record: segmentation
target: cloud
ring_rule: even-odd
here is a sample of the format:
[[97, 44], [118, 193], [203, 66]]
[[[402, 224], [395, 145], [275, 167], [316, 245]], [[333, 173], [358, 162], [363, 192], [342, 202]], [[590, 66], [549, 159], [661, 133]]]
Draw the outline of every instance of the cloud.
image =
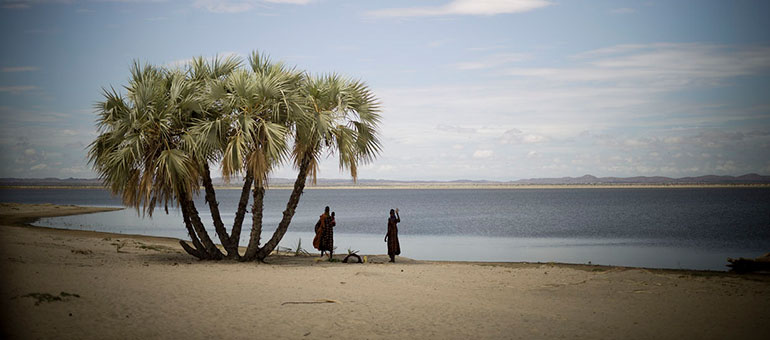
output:
[[313, 0], [196, 0], [193, 4], [194, 7], [204, 9], [210, 12], [219, 13], [237, 13], [249, 11], [265, 3], [280, 4], [305, 5], [315, 1]]
[[459, 133], [476, 133], [477, 129], [473, 128], [469, 128], [456, 126], [447, 125], [443, 124], [439, 124], [436, 128], [438, 130], [446, 132]]
[[18, 67], [6, 67], [2, 68], [2, 72], [6, 73], [13, 72], [25, 72], [36, 71], [40, 69], [38, 67], [30, 66], [20, 66]]
[[[184, 68], [188, 66], [193, 60], [193, 58], [186, 58], [184, 59], [180, 59], [165, 63], [163, 66], [170, 68]], [[237, 52], [225, 51], [226, 52], [216, 53], [216, 57], [222, 59], [230, 57], [237, 57], [243, 60], [247, 60], [246, 56], [243, 55]], [[210, 57], [209, 60], [213, 59], [214, 57]]]
[[480, 159], [484, 159], [492, 157], [494, 153], [492, 150], [476, 150], [473, 155], [473, 158]]
[[42, 164], [33, 165], [35, 166], [30, 167], [30, 170], [34, 171], [37, 170], [41, 170], [47, 168], [47, 166], [48, 165], [40, 163]]
[[770, 46], [732, 46], [684, 43], [680, 44], [667, 44], [631, 45], [622, 45], [586, 52], [573, 57], [577, 64], [562, 67], [510, 68], [503, 72], [510, 76], [522, 78], [539, 79], [553, 83], [581, 83], [601, 85], [612, 85], [617, 88], [633, 88], [658, 92], [692, 88], [722, 86], [730, 78], [755, 75], [770, 70]]
[[[2, 4], [0, 8], [11, 9], [26, 9], [30, 8], [34, 5], [47, 4], [70, 4], [74, 3], [97, 2], [109, 2], [132, 3], [164, 2], [168, 0], [90, 0], [92, 1], [76, 0], [2, 0]], [[76, 13], [88, 13], [93, 11], [86, 9], [77, 9]]]
[[0, 7], [0, 8], [9, 9], [26, 9], [30, 8], [30, 5], [28, 1], [4, 1]]
[[[587, 51], [559, 60], [532, 58], [535, 62], [524, 61], [512, 68], [510, 64], [487, 65], [489, 71], [482, 81], [445, 81], [441, 85], [420, 87], [375, 89], [388, 113], [383, 122], [384, 149], [387, 154], [412, 155], [410, 159], [380, 159], [377, 164], [409, 164], [439, 178], [497, 178], [506, 179], [543, 176], [572, 176], [588, 173], [607, 176], [633, 176], [641, 174], [672, 176], [691, 176], [727, 172], [734, 175], [763, 171], [767, 166], [770, 153], [770, 130], [766, 129], [770, 108], [764, 101], [728, 101], [710, 94], [739, 91], [770, 74], [770, 52], [765, 45], [734, 45], [657, 43], [618, 45]], [[504, 75], [509, 70], [520, 71], [516, 76]], [[478, 61], [491, 60], [494, 53]], [[707, 159], [702, 157], [703, 152], [712, 155]], [[441, 167], [451, 167], [451, 172]]]
[[414, 17], [437, 16], [460, 15], [490, 15], [520, 13], [530, 11], [551, 5], [549, 1], [539, 0], [455, 0], [441, 6], [423, 7], [395, 8], [378, 10], [369, 12], [370, 15], [380, 17]]
[[501, 144], [531, 144], [544, 142], [548, 140], [548, 138], [542, 135], [529, 133], [525, 133], [518, 129], [513, 128], [504, 132], [500, 140]]
[[37, 87], [35, 86], [3, 86], [5, 87], [0, 87], [0, 93], [4, 93], [19, 94], [37, 89]]
[[439, 40], [436, 40], [432, 41], [427, 44], [427, 47], [432, 48], [436, 48], [444, 45], [452, 41], [451, 39], [443, 39]]
[[531, 59], [530, 54], [518, 53], [507, 53], [505, 54], [495, 54], [476, 61], [473, 61], [457, 63], [453, 65], [456, 69], [463, 70], [476, 70], [494, 68], [509, 64], [523, 61]]
[[615, 14], [627, 14], [636, 13], [636, 9], [632, 8], [618, 8], [610, 10], [610, 13]]
[[286, 4], [303, 5], [308, 4], [316, 0], [264, 0], [264, 2], [280, 4]]

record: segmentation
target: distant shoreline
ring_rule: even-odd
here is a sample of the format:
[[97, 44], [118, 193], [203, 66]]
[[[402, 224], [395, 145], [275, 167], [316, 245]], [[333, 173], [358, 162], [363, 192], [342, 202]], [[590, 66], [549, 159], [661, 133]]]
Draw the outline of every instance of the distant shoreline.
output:
[[[389, 189], [407, 190], [412, 189], [433, 189], [437, 190], [450, 189], [520, 189], [524, 190], [531, 189], [663, 189], [700, 188], [770, 188], [770, 183], [744, 184], [745, 183], [725, 184], [604, 184], [472, 184], [450, 183], [435, 183], [437, 184], [371, 185], [334, 185], [306, 186], [305, 190], [324, 190]], [[5, 189], [103, 189], [107, 187], [86, 185], [82, 186], [74, 185], [70, 186], [64, 185], [0, 185], [0, 190]], [[294, 186], [282, 185], [271, 185], [267, 189], [290, 190]], [[241, 186], [215, 186], [216, 189], [227, 190], [242, 190]]]

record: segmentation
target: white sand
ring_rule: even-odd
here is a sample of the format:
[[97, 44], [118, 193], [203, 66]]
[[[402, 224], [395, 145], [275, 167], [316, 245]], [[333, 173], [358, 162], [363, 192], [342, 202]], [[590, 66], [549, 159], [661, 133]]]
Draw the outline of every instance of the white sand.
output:
[[[308, 257], [272, 256], [267, 264], [215, 262], [200, 262], [181, 252], [175, 240], [171, 239], [20, 226], [15, 214], [25, 211], [27, 217], [66, 207], [37, 206], [1, 205], [0, 214], [0, 250], [2, 330], [6, 338], [81, 338], [85, 339], [132, 338], [187, 338], [394, 339], [544, 338], [719, 339], [765, 338], [770, 332], [770, 279], [766, 276], [742, 276], [689, 271], [664, 271], [556, 264], [485, 264], [413, 261], [401, 258], [401, 263], [385, 264], [385, 256], [369, 257], [375, 263], [353, 264], [320, 262]], [[61, 298], [60, 292], [80, 295], [35, 305], [36, 299], [24, 295], [44, 292]]]

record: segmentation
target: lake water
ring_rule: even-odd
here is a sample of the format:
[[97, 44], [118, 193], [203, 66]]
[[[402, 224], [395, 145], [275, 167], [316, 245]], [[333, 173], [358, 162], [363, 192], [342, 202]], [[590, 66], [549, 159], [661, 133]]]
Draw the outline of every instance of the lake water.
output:
[[[725, 270], [726, 257], [756, 257], [770, 251], [770, 188], [614, 188], [609, 189], [444, 189], [440, 190], [394, 189], [306, 190], [288, 232], [280, 245], [294, 248], [300, 238], [305, 249], [311, 249], [312, 229], [324, 206], [329, 205], [338, 216], [334, 242], [341, 254], [350, 249], [369, 254], [381, 254], [387, 251], [383, 240], [389, 208], [400, 208], [402, 221], [399, 225], [403, 256], [426, 260], [559, 262], [671, 268]], [[180, 212], [170, 208], [168, 214], [159, 208], [152, 218], [143, 218], [133, 209], [102, 213], [41, 219], [36, 225], [53, 227], [172, 237], [187, 239]], [[120, 200], [101, 189], [1, 189], [1, 202], [73, 204], [95, 206], [122, 206]], [[281, 217], [291, 190], [271, 189], [266, 193], [263, 240], [268, 239]], [[231, 224], [240, 190], [217, 190], [218, 200], [225, 224]], [[196, 204], [207, 226], [211, 226], [208, 209], [201, 196]], [[247, 214], [241, 245], [246, 246], [251, 218]]]

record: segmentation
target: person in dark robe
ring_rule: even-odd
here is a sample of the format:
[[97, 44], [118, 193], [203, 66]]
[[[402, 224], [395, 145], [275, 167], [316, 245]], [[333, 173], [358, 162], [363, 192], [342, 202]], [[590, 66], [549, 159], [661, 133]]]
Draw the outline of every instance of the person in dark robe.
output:
[[390, 212], [390, 218], [388, 219], [388, 223], [387, 232], [385, 236], [385, 241], [388, 247], [388, 254], [390, 258], [390, 262], [395, 262], [395, 256], [400, 254], [400, 244], [398, 238], [398, 232], [397, 223], [400, 223], [400, 217], [398, 213], [398, 209], [395, 210], [391, 209]]
[[325, 214], [320, 216], [324, 219], [321, 229], [322, 229], [320, 237], [319, 248], [322, 253], [322, 257], [325, 251], [329, 251], [329, 257], [330, 261], [333, 257], [334, 241], [333, 233], [333, 229], [336, 224], [333, 217], [334, 213], [330, 216], [328, 207], [326, 207]]
[[320, 215], [318, 221], [315, 226], [315, 236], [313, 240], [313, 245], [315, 249], [321, 250], [321, 258], [325, 253], [326, 249], [322, 247], [324, 236], [324, 232], [326, 229], [326, 225], [329, 218], [329, 213], [330, 207], [326, 206], [323, 214]]

